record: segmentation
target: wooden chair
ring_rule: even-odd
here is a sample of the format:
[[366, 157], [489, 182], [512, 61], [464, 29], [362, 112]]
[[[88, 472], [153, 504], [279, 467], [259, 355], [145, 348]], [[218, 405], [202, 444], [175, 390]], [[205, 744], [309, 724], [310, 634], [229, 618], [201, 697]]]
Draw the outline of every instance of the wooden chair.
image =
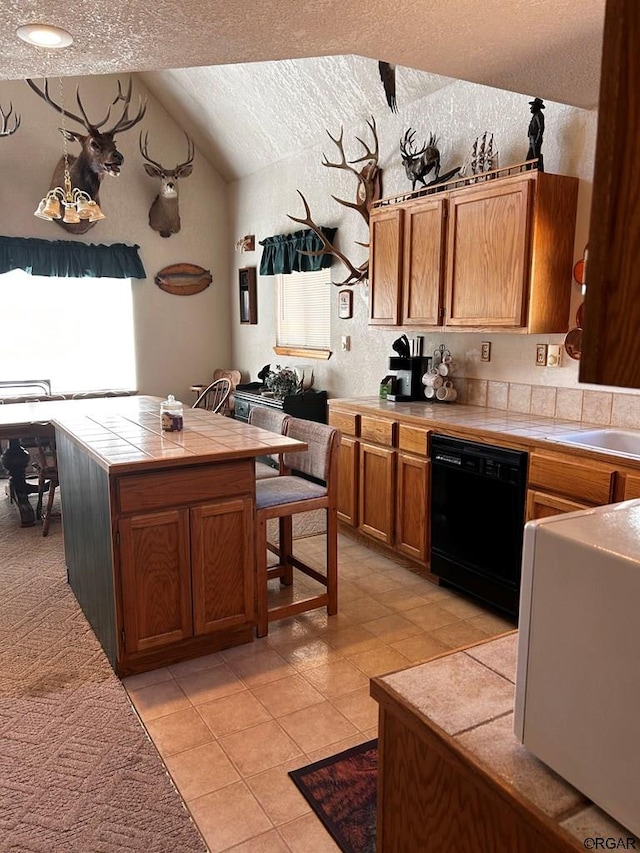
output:
[[[248, 423], [258, 427], [275, 433], [284, 434], [288, 425], [290, 417], [282, 411], [278, 409], [271, 409], [260, 406], [254, 406], [250, 409]], [[282, 465], [282, 461], [280, 456], [276, 454], [270, 454], [268, 458], [273, 461], [276, 467], [271, 466], [267, 463], [256, 460], [255, 465], [255, 476], [257, 480], [279, 476]]]
[[[329, 615], [337, 614], [337, 458], [340, 438], [338, 430], [324, 424], [290, 417], [286, 432], [287, 436], [306, 442], [309, 450], [298, 453], [284, 453], [283, 458], [283, 475], [256, 481], [256, 569], [257, 637], [267, 636], [269, 622], [325, 606]], [[325, 509], [327, 518], [326, 549], [324, 574], [304, 562], [293, 554], [292, 515], [316, 509]], [[268, 579], [277, 577], [287, 586], [292, 584], [294, 568], [325, 586], [324, 592], [293, 600], [289, 603], [268, 607]], [[267, 539], [267, 521], [274, 518], [279, 518], [279, 547], [272, 546]], [[267, 563], [268, 549], [278, 554], [280, 563], [270, 567]]]
[[231, 391], [223, 408], [221, 413], [232, 418], [235, 410], [234, 392], [237, 385], [241, 382], [242, 376], [241, 371], [234, 369], [214, 369], [212, 377], [214, 381], [221, 378], [227, 378], [231, 383]]
[[211, 383], [198, 397], [192, 408], [203, 408], [214, 413], [220, 413], [224, 406], [229, 396], [231, 389], [231, 381], [227, 378], [221, 378]]
[[[38, 493], [36, 509], [36, 518], [43, 520], [42, 536], [48, 535], [56, 489], [59, 485], [56, 447], [54, 437], [36, 437], [37, 460], [34, 464], [38, 473]], [[44, 514], [42, 511], [44, 492], [48, 492], [47, 504]]]

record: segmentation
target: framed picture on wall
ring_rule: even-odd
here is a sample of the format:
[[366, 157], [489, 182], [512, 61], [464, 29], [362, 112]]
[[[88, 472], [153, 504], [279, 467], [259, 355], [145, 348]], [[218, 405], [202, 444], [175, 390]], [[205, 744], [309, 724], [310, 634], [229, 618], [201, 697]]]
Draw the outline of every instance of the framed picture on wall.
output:
[[353, 315], [353, 294], [351, 290], [341, 290], [338, 295], [339, 299], [338, 316], [342, 319], [350, 319]]
[[240, 324], [257, 324], [256, 267], [247, 267], [239, 269], [239, 289], [240, 311]]

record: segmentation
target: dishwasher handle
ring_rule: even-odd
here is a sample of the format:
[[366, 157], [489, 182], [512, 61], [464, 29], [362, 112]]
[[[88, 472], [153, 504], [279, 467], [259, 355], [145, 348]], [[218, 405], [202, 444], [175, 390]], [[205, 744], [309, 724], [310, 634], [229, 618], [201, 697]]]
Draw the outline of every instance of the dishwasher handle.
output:
[[442, 464], [451, 465], [455, 467], [462, 467], [462, 457], [458, 455], [454, 455], [450, 453], [438, 452], [432, 457], [432, 462]]

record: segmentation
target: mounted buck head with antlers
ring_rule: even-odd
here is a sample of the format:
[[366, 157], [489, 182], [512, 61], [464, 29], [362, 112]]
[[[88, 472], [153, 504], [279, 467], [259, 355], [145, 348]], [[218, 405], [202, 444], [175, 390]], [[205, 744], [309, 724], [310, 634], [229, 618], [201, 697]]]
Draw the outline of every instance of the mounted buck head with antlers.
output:
[[[330, 162], [324, 153], [322, 166], [349, 171], [355, 175], [358, 181], [355, 203], [331, 195], [333, 199], [344, 206], [357, 211], [368, 225], [371, 205], [380, 198], [382, 193], [382, 171], [378, 164], [379, 158], [379, 144], [375, 119], [366, 122], [372, 133], [374, 144], [372, 149], [359, 137], [355, 137], [364, 149], [365, 153], [361, 156], [352, 160], [347, 160], [344, 150], [342, 128], [339, 137], [334, 137], [327, 131], [330, 138], [337, 146], [340, 156], [340, 162]], [[332, 282], [337, 286], [354, 285], [368, 277], [368, 259], [356, 267], [348, 258], [331, 243], [322, 230], [312, 219], [309, 206], [303, 194], [298, 190], [305, 208], [305, 218], [298, 218], [288, 215], [293, 221], [307, 226], [321, 239], [323, 248], [317, 251], [303, 253], [310, 255], [330, 254], [339, 259], [347, 268], [350, 273], [342, 282]], [[361, 169], [356, 168], [353, 164], [364, 163]], [[368, 246], [368, 244], [359, 243], [359, 245]]]
[[187, 143], [187, 159], [172, 169], [166, 169], [158, 162], [148, 157], [148, 135], [145, 131], [144, 137], [140, 134], [139, 143], [140, 151], [143, 157], [147, 162], [144, 166], [146, 172], [150, 177], [159, 178], [161, 182], [160, 192], [156, 196], [149, 210], [149, 224], [152, 229], [158, 231], [162, 237], [168, 237], [180, 231], [179, 200], [178, 179], [188, 177], [192, 173], [195, 150], [193, 142], [185, 132]]
[[[132, 80], [130, 76], [127, 93], [123, 94], [120, 82], [118, 80], [118, 94], [108, 109], [106, 115], [100, 122], [92, 123], [89, 119], [80, 99], [79, 85], [76, 89], [76, 99], [81, 116], [76, 115], [54, 101], [49, 93], [48, 80], [45, 79], [42, 90], [31, 78], [26, 81], [32, 90], [48, 104], [61, 114], [83, 126], [87, 134], [59, 128], [66, 140], [79, 142], [82, 148], [79, 156], [67, 155], [72, 186], [86, 193], [99, 205], [99, 191], [102, 179], [107, 175], [118, 177], [124, 156], [117, 150], [114, 138], [116, 134], [128, 130], [142, 120], [146, 110], [146, 102], [140, 99], [137, 114], [133, 117], [129, 118], [129, 110], [132, 92]], [[55, 220], [69, 232], [75, 234], [83, 234], [96, 223], [84, 219], [79, 223], [65, 223], [60, 219]], [[65, 159], [63, 155], [54, 171], [51, 183], [51, 189], [64, 186]], [[109, 120], [112, 106], [119, 101], [123, 102], [121, 114], [110, 129], [101, 130]]]
[[0, 137], [9, 136], [16, 132], [16, 131], [20, 125], [21, 117], [17, 114], [14, 115], [13, 126], [9, 127], [10, 120], [13, 110], [12, 102], [9, 105], [9, 111], [5, 114], [1, 105], [0, 108], [0, 117], [2, 121], [0, 129]]

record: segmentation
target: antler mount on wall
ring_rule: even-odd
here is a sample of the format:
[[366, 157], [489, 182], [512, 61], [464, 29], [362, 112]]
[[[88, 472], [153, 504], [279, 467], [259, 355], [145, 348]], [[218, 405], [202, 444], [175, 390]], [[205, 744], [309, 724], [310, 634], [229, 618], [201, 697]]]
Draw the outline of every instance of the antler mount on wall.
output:
[[[352, 202], [332, 195], [333, 199], [340, 204], [359, 213], [368, 225], [371, 205], [380, 198], [382, 193], [382, 171], [378, 164], [379, 158], [379, 144], [375, 119], [366, 122], [372, 133], [374, 142], [372, 149], [359, 137], [355, 137], [366, 153], [356, 159], [348, 160], [345, 153], [343, 141], [344, 129], [342, 128], [338, 137], [334, 137], [327, 131], [328, 135], [337, 147], [340, 155], [339, 162], [330, 162], [324, 153], [322, 166], [348, 171], [357, 177], [356, 199]], [[299, 218], [289, 215], [290, 219], [311, 229], [321, 239], [323, 248], [317, 251], [304, 253], [315, 256], [331, 254], [343, 263], [349, 272], [343, 281], [333, 283], [338, 286], [351, 286], [367, 279], [369, 263], [368, 258], [360, 265], [353, 264], [346, 255], [335, 247], [311, 217], [311, 212], [305, 196], [298, 190], [305, 208], [305, 218]], [[357, 241], [359, 245], [367, 247], [369, 243], [362, 243]], [[359, 162], [363, 164], [361, 168], [355, 167]]]

